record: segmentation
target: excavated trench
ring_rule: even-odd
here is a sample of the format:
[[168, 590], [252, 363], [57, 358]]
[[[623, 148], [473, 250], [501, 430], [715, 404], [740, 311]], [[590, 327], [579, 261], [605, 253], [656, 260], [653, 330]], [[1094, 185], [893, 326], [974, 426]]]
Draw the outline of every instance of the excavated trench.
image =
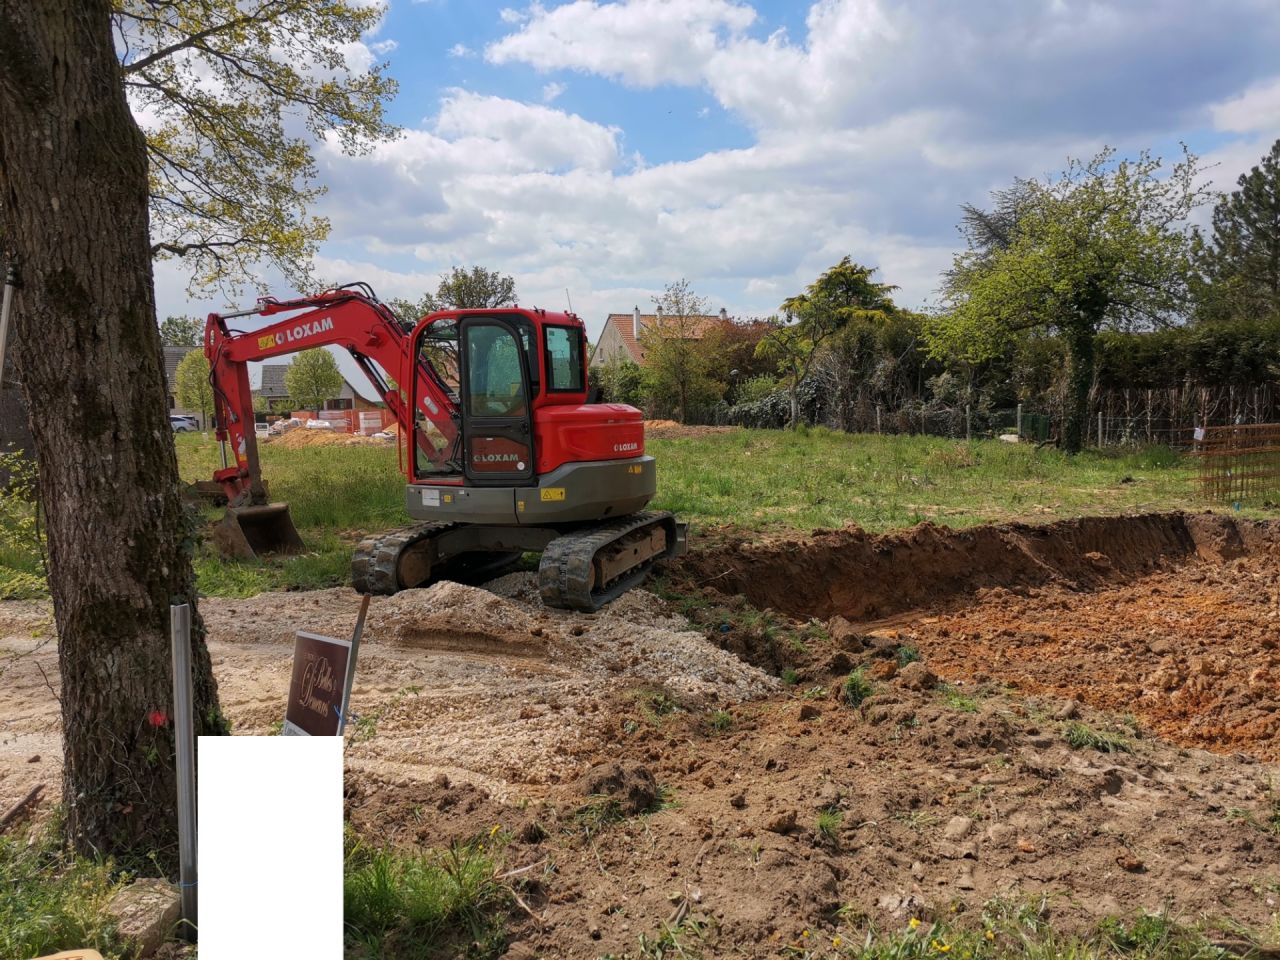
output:
[[899, 534], [875, 535], [856, 528], [816, 532], [809, 538], [736, 543], [692, 553], [682, 560], [679, 573], [693, 583], [730, 595], [742, 594], [755, 608], [771, 608], [796, 619], [844, 617], [854, 622], [874, 622], [906, 611], [935, 609], [990, 588], [1018, 589], [1054, 584], [1081, 591], [1135, 579], [1195, 559], [1220, 562], [1271, 551], [1280, 545], [1280, 523], [1242, 520], [1215, 514], [1166, 513], [1132, 516], [1088, 517], [1038, 525], [1016, 523], [955, 530], [926, 523]]
[[676, 574], [705, 594], [741, 595], [756, 609], [772, 609], [795, 620], [825, 620], [833, 645], [784, 664], [787, 649], [729, 627], [718, 643], [774, 672], [787, 665], [814, 681], [838, 683], [839, 650], [871, 651], [874, 678], [893, 677], [896, 657], [908, 649], [943, 680], [973, 690], [1015, 690], [1025, 695], [1083, 702], [1095, 708], [1135, 718], [1144, 728], [1185, 746], [1280, 761], [1280, 521], [1248, 521], [1220, 515], [1171, 513], [1136, 516], [1083, 518], [1040, 526], [1008, 523], [957, 531], [926, 524], [900, 534], [876, 536], [854, 529], [818, 533], [809, 538], [728, 545], [691, 554]]

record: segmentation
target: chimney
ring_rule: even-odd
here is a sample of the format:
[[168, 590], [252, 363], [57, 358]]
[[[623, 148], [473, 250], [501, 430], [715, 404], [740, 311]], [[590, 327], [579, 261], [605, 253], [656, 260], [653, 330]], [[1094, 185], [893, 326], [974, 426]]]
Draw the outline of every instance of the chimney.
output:
[[719, 312], [719, 316], [721, 321], [723, 322], [728, 320], [727, 309], [724, 307], [722, 307]]
[[636, 305], [633, 314], [633, 338], [638, 341], [641, 325], [641, 315], [638, 305]]

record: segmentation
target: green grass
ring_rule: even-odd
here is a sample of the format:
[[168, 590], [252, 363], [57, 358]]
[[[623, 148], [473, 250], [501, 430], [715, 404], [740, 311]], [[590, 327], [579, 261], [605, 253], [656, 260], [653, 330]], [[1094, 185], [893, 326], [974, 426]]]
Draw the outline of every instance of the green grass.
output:
[[1040, 521], [1085, 514], [1198, 507], [1192, 461], [1164, 447], [1128, 453], [1087, 451], [1073, 458], [1055, 450], [983, 440], [967, 442], [920, 436], [849, 435], [818, 428], [799, 431], [742, 430], [700, 438], [647, 440], [647, 450], [659, 460], [660, 491], [654, 506], [674, 511], [696, 525], [729, 523], [751, 529], [838, 527], [852, 522], [874, 531], [892, 530], [928, 519], [961, 527], [997, 520], [1018, 519]]
[[939, 696], [948, 707], [959, 712], [974, 713], [979, 710], [979, 703], [976, 697], [965, 694], [951, 684], [939, 683], [936, 689]]
[[[647, 449], [659, 462], [659, 493], [654, 508], [671, 510], [696, 526], [731, 525], [753, 531], [801, 531], [856, 523], [872, 531], [892, 530], [930, 519], [956, 527], [1009, 519], [1044, 521], [1085, 514], [1199, 508], [1191, 461], [1163, 447], [1128, 454], [1088, 452], [1070, 458], [1056, 450], [981, 440], [966, 443], [930, 437], [849, 435], [818, 428], [797, 431], [741, 430], [692, 438], [649, 439]], [[200, 589], [208, 595], [245, 596], [271, 589], [311, 589], [346, 583], [352, 546], [363, 534], [404, 524], [403, 483], [395, 446], [345, 446], [287, 449], [275, 444], [261, 445], [262, 468], [273, 499], [287, 502], [309, 552], [299, 556], [254, 563], [222, 561], [207, 544], [200, 547], [195, 559]], [[183, 480], [208, 479], [221, 462], [217, 444], [200, 433], [175, 437]], [[0, 555], [0, 585], [13, 563]], [[782, 638], [803, 645], [805, 637]]]
[[1120, 734], [1099, 730], [1083, 722], [1075, 721], [1068, 724], [1063, 733], [1064, 739], [1074, 749], [1091, 749], [1104, 753], [1129, 753], [1133, 750], [1131, 741]]
[[120, 883], [110, 865], [76, 857], [52, 839], [55, 834], [51, 828], [30, 844], [18, 835], [0, 837], [0, 958], [29, 958], [82, 947], [94, 947], [109, 960], [118, 960], [123, 952], [103, 908]]
[[505, 920], [513, 898], [512, 891], [497, 878], [496, 863], [481, 843], [455, 847], [446, 851], [404, 852], [367, 846], [347, 834], [344, 870], [344, 924], [348, 958], [371, 959], [384, 956], [411, 958], [455, 957], [488, 958], [500, 956], [506, 947]]
[[840, 925], [835, 931], [800, 930], [782, 950], [781, 955], [802, 960], [967, 960], [1226, 960], [1233, 955], [1213, 945], [1200, 930], [1180, 924], [1164, 915], [1143, 914], [1127, 918], [1106, 918], [1091, 930], [1067, 935], [1054, 930], [1045, 916], [1044, 904], [1019, 906], [992, 900], [978, 917], [950, 922], [912, 919], [897, 930], [881, 930], [864, 921], [845, 931], [845, 920], [857, 920], [856, 911], [839, 911]]
[[841, 697], [849, 706], [858, 707], [872, 694], [874, 689], [872, 683], [866, 678], [862, 668], [858, 668], [848, 675], [840, 690]]
[[838, 841], [839, 831], [843, 821], [843, 813], [837, 809], [829, 808], [820, 811], [817, 816], [816, 823], [816, 831], [819, 836], [829, 842], [834, 843]]

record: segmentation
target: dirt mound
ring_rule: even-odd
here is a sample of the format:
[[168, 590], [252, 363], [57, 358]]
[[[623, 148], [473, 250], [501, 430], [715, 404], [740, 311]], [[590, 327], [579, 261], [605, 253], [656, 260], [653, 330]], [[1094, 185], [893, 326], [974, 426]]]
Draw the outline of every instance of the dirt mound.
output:
[[614, 761], [595, 765], [583, 775], [576, 785], [578, 796], [591, 800], [598, 798], [608, 798], [617, 804], [618, 813], [625, 816], [632, 816], [649, 811], [658, 800], [659, 792], [656, 780], [647, 767], [638, 764], [624, 765]]
[[362, 435], [321, 429], [302, 429], [292, 430], [264, 441], [272, 445], [290, 449], [296, 449], [315, 446], [357, 446], [361, 445], [386, 446], [388, 441]]
[[731, 426], [685, 425], [673, 420], [644, 420], [645, 432], [646, 436], [658, 439], [670, 439], [697, 438], [717, 434], [731, 432], [740, 428]]
[[900, 534], [874, 535], [853, 526], [839, 531], [817, 531], [809, 538], [780, 538], [758, 543], [731, 543], [688, 554], [675, 568], [686, 582], [705, 584], [722, 594], [741, 594], [758, 608], [771, 608], [801, 619], [842, 615], [854, 621], [876, 620], [911, 609], [923, 609], [990, 586], [1017, 589], [1053, 582], [1081, 590], [1131, 578], [1198, 555], [1223, 559], [1280, 545], [1280, 525], [1205, 515], [1175, 513], [1117, 517], [1086, 517], [1037, 526], [1025, 524], [989, 525], [958, 531], [926, 522]]

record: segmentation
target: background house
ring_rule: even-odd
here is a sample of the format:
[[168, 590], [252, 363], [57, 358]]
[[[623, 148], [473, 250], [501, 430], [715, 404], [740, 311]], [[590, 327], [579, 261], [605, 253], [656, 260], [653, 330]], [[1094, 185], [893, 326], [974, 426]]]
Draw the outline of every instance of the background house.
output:
[[[645, 331], [655, 328], [669, 328], [674, 335], [674, 324], [665, 319], [660, 311], [655, 314], [641, 314], [638, 306], [629, 314], [609, 314], [601, 334], [592, 352], [590, 363], [594, 366], [602, 366], [615, 357], [621, 357], [643, 366], [646, 361], [641, 340]], [[687, 339], [701, 339], [707, 330], [728, 319], [726, 311], [723, 307], [718, 315], [701, 315], [683, 318], [683, 336]]]
[[[289, 396], [285, 381], [285, 375], [289, 364], [265, 364], [261, 366], [259, 387], [253, 391], [253, 396], [265, 398], [269, 412], [288, 415], [296, 406]], [[375, 410], [382, 408], [385, 404], [360, 392], [344, 375], [343, 387], [336, 397], [326, 400], [321, 408], [322, 411]], [[373, 388], [366, 386], [365, 391], [371, 393]]]
[[168, 411], [170, 415], [181, 415], [193, 417], [201, 430], [206, 429], [208, 425], [200, 411], [187, 408], [178, 404], [176, 396], [176, 369], [184, 357], [193, 350], [200, 348], [189, 346], [175, 346], [165, 345], [162, 347], [164, 362], [164, 374], [166, 389]]

